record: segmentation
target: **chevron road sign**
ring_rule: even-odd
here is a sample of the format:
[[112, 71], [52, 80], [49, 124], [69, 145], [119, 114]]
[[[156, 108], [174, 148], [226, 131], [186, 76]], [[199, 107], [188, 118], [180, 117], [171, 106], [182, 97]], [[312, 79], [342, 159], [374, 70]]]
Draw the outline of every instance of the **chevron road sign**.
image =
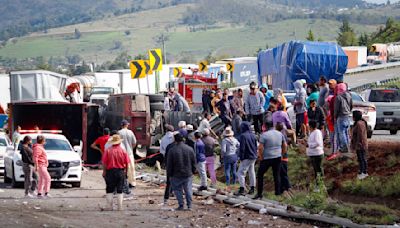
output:
[[145, 71], [145, 75], [153, 74], [153, 71], [151, 67], [150, 66], [150, 61], [148, 60], [144, 60]]
[[182, 71], [182, 67], [174, 67], [173, 69], [173, 73], [174, 77], [179, 77], [181, 75]]
[[199, 71], [202, 72], [207, 71], [208, 70], [207, 65], [208, 65], [207, 61], [201, 61], [199, 64]]
[[234, 70], [234, 63], [227, 63], [226, 66], [227, 70], [231, 72], [235, 71]]
[[134, 60], [130, 62], [131, 78], [134, 79], [142, 78], [146, 76], [146, 70], [145, 61], [143, 60]]
[[161, 49], [151, 49], [153, 50], [149, 50], [149, 57], [151, 70], [157, 71], [161, 71], [162, 69], [162, 54]]

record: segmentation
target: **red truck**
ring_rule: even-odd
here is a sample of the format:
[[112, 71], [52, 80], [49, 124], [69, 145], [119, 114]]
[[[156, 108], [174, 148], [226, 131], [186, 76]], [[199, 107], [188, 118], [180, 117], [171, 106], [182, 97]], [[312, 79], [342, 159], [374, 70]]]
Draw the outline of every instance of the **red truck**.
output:
[[14, 130], [18, 126], [25, 130], [33, 130], [36, 125], [39, 129], [48, 130], [61, 130], [63, 135], [68, 139], [72, 146], [82, 145], [82, 158], [84, 162], [91, 163], [99, 159], [99, 154], [91, 149], [90, 150], [90, 145], [98, 136], [99, 129], [98, 106], [96, 105], [89, 105], [85, 103], [52, 102], [51, 102], [17, 102], [9, 104], [9, 128]]

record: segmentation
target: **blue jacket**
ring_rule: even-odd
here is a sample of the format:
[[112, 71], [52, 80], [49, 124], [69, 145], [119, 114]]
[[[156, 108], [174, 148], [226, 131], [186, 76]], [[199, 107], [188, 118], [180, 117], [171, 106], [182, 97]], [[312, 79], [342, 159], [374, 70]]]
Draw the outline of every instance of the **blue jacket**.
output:
[[206, 160], [205, 149], [205, 145], [201, 139], [197, 140], [196, 139], [195, 146], [195, 150], [197, 163], [201, 162], [205, 162]]
[[240, 160], [253, 159], [257, 159], [257, 140], [255, 134], [251, 132], [250, 127], [250, 123], [246, 121], [241, 123], [241, 134], [239, 137], [240, 148], [239, 151], [239, 158]]

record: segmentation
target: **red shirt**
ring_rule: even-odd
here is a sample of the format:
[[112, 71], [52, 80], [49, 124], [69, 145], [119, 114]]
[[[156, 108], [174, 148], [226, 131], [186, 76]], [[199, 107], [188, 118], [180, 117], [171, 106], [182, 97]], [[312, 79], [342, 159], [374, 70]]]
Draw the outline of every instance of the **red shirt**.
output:
[[111, 137], [108, 135], [104, 135], [96, 139], [94, 143], [97, 145], [99, 145], [102, 153], [104, 154], [105, 146], [105, 145], [109, 139]]
[[104, 166], [106, 167], [106, 170], [115, 169], [123, 169], [127, 167], [130, 162], [130, 160], [128, 156], [126, 150], [122, 149], [120, 145], [113, 145], [113, 146], [107, 149], [103, 155], [102, 161]]

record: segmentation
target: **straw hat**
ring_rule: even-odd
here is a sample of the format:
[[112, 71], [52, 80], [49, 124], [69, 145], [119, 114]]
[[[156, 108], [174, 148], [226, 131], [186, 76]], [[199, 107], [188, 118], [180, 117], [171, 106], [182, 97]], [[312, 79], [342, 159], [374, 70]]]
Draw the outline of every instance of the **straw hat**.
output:
[[119, 144], [124, 140], [122, 139], [121, 139], [120, 135], [116, 134], [112, 136], [108, 141], [110, 144], [115, 145]]
[[226, 128], [223, 134], [224, 134], [225, 137], [230, 137], [234, 135], [234, 133], [231, 128]]

